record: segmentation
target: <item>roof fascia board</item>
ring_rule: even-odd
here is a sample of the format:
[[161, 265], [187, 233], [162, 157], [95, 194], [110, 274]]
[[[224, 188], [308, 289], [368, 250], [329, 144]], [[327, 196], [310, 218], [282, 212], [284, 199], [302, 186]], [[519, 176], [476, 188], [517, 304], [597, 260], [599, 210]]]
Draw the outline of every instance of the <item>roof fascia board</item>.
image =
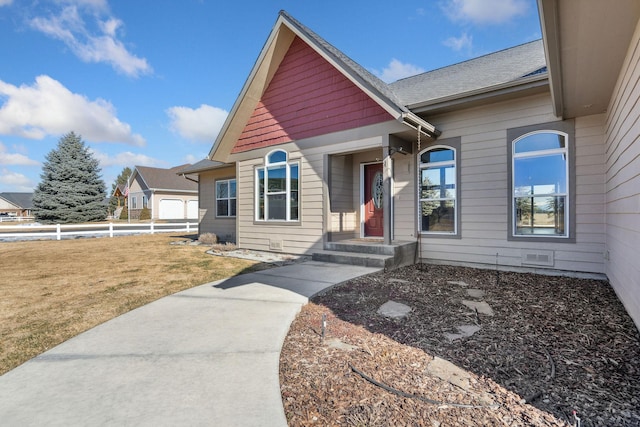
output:
[[199, 192], [196, 190], [179, 190], [175, 189], [155, 188], [150, 188], [148, 189], [155, 193], [157, 192], [176, 193], [196, 194]]
[[204, 166], [200, 168], [189, 169], [188, 172], [179, 172], [178, 175], [182, 176], [187, 175], [191, 175], [200, 173], [204, 172], [217, 170], [232, 167], [236, 166], [235, 165], [234, 163], [224, 163], [223, 165], [205, 166]]
[[561, 51], [559, 25], [559, 6], [557, 0], [538, 0], [538, 7], [543, 38], [545, 57], [548, 69], [552, 103], [554, 114], [558, 117], [563, 117], [564, 113], [562, 78], [562, 71], [560, 55]]
[[[147, 189], [151, 189], [151, 187], [149, 186], [144, 178], [144, 177], [139, 171], [137, 167], [135, 167], [134, 172], [132, 175], [131, 180], [131, 182], [133, 182], [135, 178], [135, 176], [138, 176], [144, 185]], [[141, 188], [144, 192], [144, 188], [141, 187]]]
[[21, 209], [22, 207], [18, 205], [14, 202], [5, 198], [5, 197], [0, 196], [0, 199], [4, 200], [9, 204], [13, 206], [15, 206], [16, 209]]
[[234, 131], [239, 134], [237, 130], [232, 127], [243, 107], [252, 112], [275, 73], [295, 35], [292, 31], [282, 31], [285, 18], [280, 14], [273, 28], [251, 70], [249, 75], [244, 84], [209, 153], [208, 159], [226, 163], [226, 159], [232, 150], [231, 143], [224, 143], [229, 139], [236, 140], [232, 135]]
[[407, 106], [413, 113], [423, 113], [459, 105], [472, 103], [493, 98], [546, 87], [548, 84], [548, 74], [543, 74], [521, 79], [516, 82], [510, 82], [475, 90], [416, 104]]

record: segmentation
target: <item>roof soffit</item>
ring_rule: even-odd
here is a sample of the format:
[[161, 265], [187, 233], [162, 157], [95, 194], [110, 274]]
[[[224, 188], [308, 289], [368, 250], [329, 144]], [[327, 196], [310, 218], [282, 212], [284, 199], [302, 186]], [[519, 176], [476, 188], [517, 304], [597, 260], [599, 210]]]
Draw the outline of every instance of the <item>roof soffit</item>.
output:
[[640, 16], [640, 3], [636, 0], [620, 0], [613, 2], [607, 2], [595, 0], [538, 0], [544, 39], [556, 115], [568, 118], [602, 113], [606, 111], [630, 42]]

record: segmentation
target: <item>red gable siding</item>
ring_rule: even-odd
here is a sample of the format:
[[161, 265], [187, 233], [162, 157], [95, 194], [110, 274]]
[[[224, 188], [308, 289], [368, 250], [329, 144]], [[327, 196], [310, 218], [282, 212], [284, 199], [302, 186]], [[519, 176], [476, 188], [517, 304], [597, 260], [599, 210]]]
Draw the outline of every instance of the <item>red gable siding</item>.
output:
[[345, 77], [303, 41], [296, 37], [268, 87], [232, 150], [233, 153], [242, 152], [324, 134], [368, 125], [390, 120], [392, 116]]

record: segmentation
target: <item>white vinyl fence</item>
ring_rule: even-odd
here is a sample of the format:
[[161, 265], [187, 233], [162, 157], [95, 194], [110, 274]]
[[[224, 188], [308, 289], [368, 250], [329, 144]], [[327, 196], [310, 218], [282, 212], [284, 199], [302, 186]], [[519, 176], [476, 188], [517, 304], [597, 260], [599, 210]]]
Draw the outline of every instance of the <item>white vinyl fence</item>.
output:
[[24, 217], [18, 216], [4, 215], [0, 215], [0, 223], [5, 222], [24, 222], [33, 221], [35, 217]]
[[67, 237], [79, 236], [92, 237], [106, 236], [113, 237], [117, 235], [132, 234], [149, 234], [174, 232], [193, 233], [198, 232], [198, 223], [183, 222], [179, 223], [152, 223], [119, 224], [121, 223], [93, 224], [44, 225], [36, 224], [13, 226], [0, 226], [0, 240], [45, 239], [53, 239], [60, 240]]

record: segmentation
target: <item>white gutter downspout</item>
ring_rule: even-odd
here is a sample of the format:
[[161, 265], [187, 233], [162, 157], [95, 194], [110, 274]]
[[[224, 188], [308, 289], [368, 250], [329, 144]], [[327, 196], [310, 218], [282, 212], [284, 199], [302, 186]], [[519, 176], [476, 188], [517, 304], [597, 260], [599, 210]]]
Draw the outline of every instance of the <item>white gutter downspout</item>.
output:
[[412, 128], [417, 130], [423, 134], [430, 137], [434, 138], [434, 139], [441, 135], [441, 131], [435, 128], [436, 127], [424, 120], [415, 114], [410, 112], [405, 112], [401, 114], [402, 123]]

